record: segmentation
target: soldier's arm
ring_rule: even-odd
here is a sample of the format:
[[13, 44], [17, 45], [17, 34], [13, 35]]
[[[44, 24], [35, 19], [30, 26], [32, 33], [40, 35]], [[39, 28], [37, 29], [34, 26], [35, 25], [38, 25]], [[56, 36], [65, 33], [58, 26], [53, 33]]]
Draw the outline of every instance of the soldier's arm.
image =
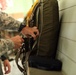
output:
[[12, 42], [10, 39], [0, 39], [0, 56], [7, 52], [9, 50], [13, 50], [14, 46], [13, 40]]
[[[0, 12], [0, 30], [10, 29], [11, 30], [19, 30], [22, 24], [22, 23], [9, 16], [9, 15], [3, 12]], [[14, 47], [14, 42], [12, 40], [8, 39], [0, 39], [0, 57], [2, 55], [9, 50], [12, 50]]]
[[5, 29], [18, 30], [20, 28], [21, 22], [18, 21], [13, 18], [7, 14], [3, 12], [0, 12], [0, 29]]

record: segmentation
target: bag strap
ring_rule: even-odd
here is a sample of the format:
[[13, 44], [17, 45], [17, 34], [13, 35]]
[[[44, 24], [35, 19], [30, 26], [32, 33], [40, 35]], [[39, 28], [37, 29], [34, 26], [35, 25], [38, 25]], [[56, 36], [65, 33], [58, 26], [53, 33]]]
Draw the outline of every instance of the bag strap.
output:
[[16, 64], [18, 68], [22, 73], [24, 70], [18, 63], [19, 58], [21, 53], [22, 52], [18, 51], [16, 56], [15, 59]]
[[[39, 20], [40, 19], [41, 22], [41, 25], [38, 24], [39, 25], [38, 27], [39, 27], [39, 32], [40, 32], [39, 37], [38, 37], [38, 46], [37, 47], [38, 47], [37, 54], [36, 55], [38, 55], [39, 52], [39, 43], [40, 43], [41, 34], [42, 34], [42, 28], [43, 28], [43, 0], [39, 0], [40, 6], [39, 9], [38, 9], [37, 14], [36, 14], [37, 18], [36, 19], [37, 19], [37, 24]], [[40, 18], [38, 16], [40, 15], [41, 17]]]

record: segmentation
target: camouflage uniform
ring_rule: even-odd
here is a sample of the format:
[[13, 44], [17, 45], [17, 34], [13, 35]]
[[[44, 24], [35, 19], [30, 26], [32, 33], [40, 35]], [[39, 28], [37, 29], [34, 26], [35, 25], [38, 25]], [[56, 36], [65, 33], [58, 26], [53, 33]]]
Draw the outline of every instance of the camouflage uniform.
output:
[[[0, 31], [3, 30], [8, 30], [6, 29], [14, 30], [18, 30], [20, 26], [21, 23], [18, 21], [7, 15], [6, 13], [0, 12]], [[0, 55], [3, 53], [1, 52], [5, 53], [2, 51], [6, 50], [5, 51], [12, 49], [14, 46], [13, 42], [11, 40], [7, 39], [0, 39]]]
[[[13, 30], [17, 30], [17, 32], [19, 28], [21, 23], [18, 21], [9, 16], [7, 16], [9, 15], [3, 12], [0, 12], [0, 31], [3, 30], [7, 30], [8, 29]], [[6, 52], [9, 50], [12, 50], [14, 46], [14, 43], [9, 39], [4, 39], [0, 37], [0, 57]], [[1, 68], [1, 63], [0, 66], [0, 75], [3, 75]]]

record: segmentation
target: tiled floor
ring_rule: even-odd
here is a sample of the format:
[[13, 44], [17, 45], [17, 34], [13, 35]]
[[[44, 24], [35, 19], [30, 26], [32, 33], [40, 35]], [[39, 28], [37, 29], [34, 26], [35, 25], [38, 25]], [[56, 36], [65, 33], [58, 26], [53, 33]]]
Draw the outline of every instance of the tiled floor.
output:
[[[61, 72], [56, 72], [56, 71], [44, 71], [45, 70], [35, 69], [35, 68], [30, 68], [30, 75], [62, 75], [62, 73]], [[11, 64], [11, 73], [7, 74], [6, 75], [23, 75], [24, 74], [19, 71], [19, 69], [17, 67], [16, 63], [15, 63], [15, 60], [13, 60], [12, 62], [9, 63]], [[19, 62], [19, 64], [21, 63]], [[5, 75], [5, 74], [4, 75]]]

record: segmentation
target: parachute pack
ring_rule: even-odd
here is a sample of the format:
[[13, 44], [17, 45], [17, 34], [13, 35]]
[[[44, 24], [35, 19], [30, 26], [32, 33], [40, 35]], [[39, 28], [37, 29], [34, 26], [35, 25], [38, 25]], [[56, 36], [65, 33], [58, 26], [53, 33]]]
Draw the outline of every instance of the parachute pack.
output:
[[[21, 72], [25, 73], [23, 74], [25, 75], [29, 75], [29, 67], [40, 68], [40, 69], [51, 70], [60, 71], [62, 66], [62, 62], [60, 60], [56, 59], [57, 46], [58, 42], [59, 32], [59, 13], [58, 4], [57, 0], [36, 0], [35, 3], [34, 3], [29, 11], [26, 16], [23, 23], [27, 26], [32, 27], [37, 26], [40, 33], [38, 38], [36, 39], [38, 40], [33, 40], [33, 38], [25, 38], [23, 37], [25, 41], [24, 42], [23, 46], [22, 47], [17, 54], [16, 59], [16, 63]], [[21, 63], [22, 61], [23, 68], [18, 64], [18, 60], [20, 57]]]

